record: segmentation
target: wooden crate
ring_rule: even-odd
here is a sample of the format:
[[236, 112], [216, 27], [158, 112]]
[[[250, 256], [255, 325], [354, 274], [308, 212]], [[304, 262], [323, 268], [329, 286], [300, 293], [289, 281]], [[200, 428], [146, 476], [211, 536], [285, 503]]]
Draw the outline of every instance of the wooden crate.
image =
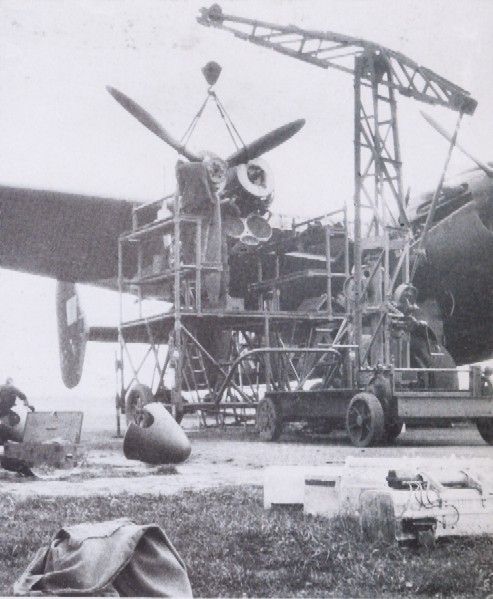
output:
[[1, 461], [2, 467], [11, 470], [17, 470], [23, 466], [28, 468], [45, 465], [56, 468], [71, 468], [77, 463], [77, 446], [80, 440], [83, 412], [58, 412], [35, 412], [27, 414], [22, 442], [7, 441], [4, 446], [4, 454]]

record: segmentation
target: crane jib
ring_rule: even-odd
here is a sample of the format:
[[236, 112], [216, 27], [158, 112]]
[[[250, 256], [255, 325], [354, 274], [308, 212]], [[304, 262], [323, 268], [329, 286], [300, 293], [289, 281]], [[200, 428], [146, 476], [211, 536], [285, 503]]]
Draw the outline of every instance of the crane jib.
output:
[[[203, 25], [228, 31], [243, 40], [272, 49], [278, 52], [323, 68], [333, 68], [350, 73], [354, 73], [354, 65], [351, 61], [351, 57], [371, 54], [384, 60], [391, 74], [390, 85], [402, 95], [430, 104], [445, 106], [452, 110], [472, 115], [477, 107], [477, 102], [467, 91], [427, 68], [419, 65], [407, 56], [370, 41], [329, 31], [313, 31], [290, 25], [284, 26], [256, 19], [251, 19], [224, 14], [220, 6], [215, 4], [209, 8], [202, 8], [197, 21]], [[369, 71], [364, 78], [371, 79], [372, 75]]]

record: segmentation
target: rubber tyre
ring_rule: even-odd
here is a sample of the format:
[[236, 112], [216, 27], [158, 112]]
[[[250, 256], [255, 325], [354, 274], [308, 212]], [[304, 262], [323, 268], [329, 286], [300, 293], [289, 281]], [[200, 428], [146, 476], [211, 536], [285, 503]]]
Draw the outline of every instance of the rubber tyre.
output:
[[128, 392], [125, 401], [125, 412], [127, 427], [131, 423], [140, 425], [142, 421], [141, 415], [138, 414], [144, 407], [147, 404], [155, 401], [151, 390], [148, 386], [141, 384], [135, 384]]
[[363, 392], [355, 395], [350, 402], [346, 414], [346, 429], [352, 444], [358, 447], [367, 447], [378, 444], [384, 438], [385, 424], [385, 419], [383, 407], [377, 397], [370, 393]]
[[281, 408], [279, 403], [270, 398], [264, 398], [258, 402], [256, 419], [257, 429], [259, 433], [259, 436], [262, 441], [270, 442], [278, 440], [282, 432], [283, 426]]
[[482, 419], [478, 419], [476, 423], [478, 431], [484, 441], [489, 445], [493, 445], [493, 418], [486, 418]]

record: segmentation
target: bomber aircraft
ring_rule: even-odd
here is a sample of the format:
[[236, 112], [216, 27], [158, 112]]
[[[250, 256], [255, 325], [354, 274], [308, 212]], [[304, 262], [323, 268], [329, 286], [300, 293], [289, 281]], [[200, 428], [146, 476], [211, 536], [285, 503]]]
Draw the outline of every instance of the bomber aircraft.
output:
[[[117, 290], [119, 236], [131, 229], [135, 207], [140, 206], [141, 225], [154, 221], [163, 201], [140, 205], [129, 201], [35, 189], [0, 186], [0, 267], [51, 277], [57, 280], [57, 315], [62, 379], [68, 388], [76, 386], [81, 376], [87, 339], [105, 340], [104, 328], [87, 329], [79, 303], [75, 286], [78, 282]], [[446, 349], [434, 356], [424, 347], [415, 348], [415, 364], [425, 367], [447, 367], [485, 360], [492, 356], [493, 268], [493, 168], [475, 159], [477, 168], [445, 183], [438, 201], [433, 223], [428, 233], [414, 281], [419, 293], [420, 316], [427, 321], [438, 343]], [[272, 179], [270, 171], [260, 157], [294, 135], [305, 123], [301, 119], [278, 128], [240, 149], [223, 161], [211, 152], [195, 153], [176, 141], [157, 120], [130, 98], [114, 88], [107, 88], [114, 99], [147, 128], [177, 151], [188, 162], [178, 161], [177, 177], [195, 164], [205, 166], [209, 184], [221, 188], [222, 225], [236, 242], [227, 260], [234, 261], [239, 248], [260, 244], [270, 238], [272, 231], [267, 219], [272, 199]], [[408, 211], [410, 223], [417, 237], [424, 224], [433, 193], [411, 200]], [[208, 252], [218, 253], [218, 236], [212, 226]], [[218, 292], [212, 279], [206, 292], [211, 302], [217, 301]], [[130, 260], [122, 265], [129, 276], [136, 271], [136, 260]], [[231, 273], [230, 287], [243, 286]], [[187, 208], [192, 211], [199, 210], [192, 201]], [[172, 299], [171, 295], [160, 299]]]
[[[53, 278], [57, 280], [56, 305], [62, 380], [69, 389], [74, 387], [80, 382], [87, 340], [115, 340], [114, 332], [102, 327], [89, 329], [86, 325], [75, 285], [79, 282], [118, 291], [118, 238], [132, 228], [135, 209], [139, 208], [139, 226], [153, 221], [163, 206], [172, 209], [172, 196], [145, 204], [118, 199], [20, 187], [0, 186], [0, 267]], [[303, 118], [286, 124], [243, 146], [224, 161], [211, 152], [194, 153], [176, 140], [143, 108], [119, 90], [108, 86], [107, 91], [142, 124], [177, 151], [187, 162], [178, 161], [177, 176], [180, 177], [180, 165], [199, 165], [208, 176], [204, 186], [223, 187], [222, 228], [243, 247], [255, 245], [270, 237], [271, 227], [263, 216], [268, 211], [272, 198], [273, 184], [271, 171], [261, 156], [289, 139], [304, 126]], [[208, 258], [213, 259], [220, 249], [221, 231], [216, 230], [213, 218], [207, 247]], [[136, 256], [127, 259], [123, 266], [124, 273], [130, 277], [137, 271]], [[193, 206], [193, 199], [182, 210], [201, 211], [200, 206]], [[156, 299], [171, 300], [173, 295], [160, 292]], [[149, 246], [147, 259], [151, 261], [156, 249]], [[155, 289], [147, 289], [149, 297], [156, 297]], [[219, 73], [210, 75], [210, 81], [215, 81]], [[218, 63], [209, 63], [213, 72]]]

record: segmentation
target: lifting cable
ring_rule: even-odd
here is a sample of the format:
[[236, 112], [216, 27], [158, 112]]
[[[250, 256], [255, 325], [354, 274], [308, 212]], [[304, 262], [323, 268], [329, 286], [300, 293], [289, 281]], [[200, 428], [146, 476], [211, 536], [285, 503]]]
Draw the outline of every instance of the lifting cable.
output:
[[197, 113], [193, 118], [190, 124], [180, 140], [180, 141], [184, 146], [188, 143], [195, 128], [202, 115], [205, 108], [211, 96], [207, 95]]
[[[231, 138], [237, 149], [239, 148], [238, 139], [241, 145], [244, 149], [246, 147], [244, 142], [232, 120], [226, 110], [224, 106], [213, 90], [208, 90], [214, 99], [220, 115], [222, 118], [229, 133]], [[237, 140], [233, 134], [233, 131], [237, 138]]]
[[207, 91], [207, 95], [205, 99], [180, 140], [180, 143], [185, 146], [187, 145], [208, 103], [210, 98], [213, 98], [215, 104], [229, 134], [237, 150], [238, 150], [241, 145], [244, 149], [246, 146], [239, 132], [222, 103], [211, 86]]

